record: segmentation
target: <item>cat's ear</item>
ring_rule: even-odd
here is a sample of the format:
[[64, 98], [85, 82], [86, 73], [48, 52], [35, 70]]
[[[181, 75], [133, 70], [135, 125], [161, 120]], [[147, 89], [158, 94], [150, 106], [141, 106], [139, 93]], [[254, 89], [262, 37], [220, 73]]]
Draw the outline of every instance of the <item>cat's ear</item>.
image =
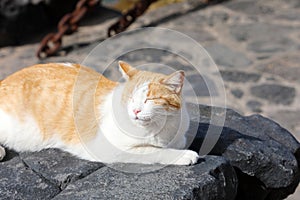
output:
[[127, 63], [122, 61], [117, 62], [119, 63], [119, 69], [122, 74], [123, 77], [127, 80], [128, 80], [138, 72], [139, 71]]
[[185, 76], [184, 71], [180, 70], [181, 71], [177, 71], [169, 75], [165, 78], [164, 78], [160, 81], [162, 85], [163, 84], [166, 85], [172, 90], [176, 93], [179, 94], [181, 91], [183, 86], [184, 78]]

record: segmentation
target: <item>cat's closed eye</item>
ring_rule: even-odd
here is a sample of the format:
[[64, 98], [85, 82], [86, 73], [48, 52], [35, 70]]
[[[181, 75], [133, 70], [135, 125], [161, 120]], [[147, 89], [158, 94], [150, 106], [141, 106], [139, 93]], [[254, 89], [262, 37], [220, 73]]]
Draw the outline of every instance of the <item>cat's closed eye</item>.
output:
[[166, 99], [164, 99], [160, 97], [154, 97], [150, 98], [146, 98], [145, 102], [143, 103], [147, 103], [148, 101], [152, 101], [157, 105], [159, 105], [164, 106], [164, 107], [169, 105], [169, 104]]
[[157, 99], [160, 99], [160, 97], [153, 97], [151, 98], [149, 97], [145, 99], [144, 104], [148, 102], [149, 101], [153, 101]]

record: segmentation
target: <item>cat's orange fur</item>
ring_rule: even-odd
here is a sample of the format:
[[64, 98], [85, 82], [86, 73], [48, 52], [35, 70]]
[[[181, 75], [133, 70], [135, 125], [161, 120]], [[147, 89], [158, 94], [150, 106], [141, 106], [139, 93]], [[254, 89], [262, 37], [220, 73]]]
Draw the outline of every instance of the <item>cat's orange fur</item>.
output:
[[[38, 124], [44, 139], [48, 139], [53, 134], [59, 134], [64, 141], [68, 143], [77, 143], [83, 139], [88, 140], [96, 134], [101, 117], [97, 111], [96, 107], [101, 104], [101, 100], [116, 87], [118, 83], [110, 80], [93, 70], [78, 64], [73, 64], [71, 68], [64, 65], [56, 63], [50, 63], [48, 64], [41, 64], [26, 68], [12, 75], [1, 81], [0, 90], [0, 98], [3, 99], [0, 103], [0, 108], [16, 117], [21, 121], [25, 118], [24, 114], [28, 114], [32, 115]], [[172, 93], [165, 86], [158, 83], [168, 76], [161, 74], [139, 70], [130, 67], [127, 63], [120, 63], [123, 70], [127, 72], [130, 80], [125, 88], [124, 95], [126, 100], [136, 86], [147, 81], [151, 82], [149, 88], [148, 99], [154, 99], [155, 104], [162, 104], [167, 108], [170, 106], [180, 110], [181, 99], [178, 94]]]
[[[22, 121], [27, 116], [24, 116], [25, 113], [33, 116], [42, 132], [44, 139], [48, 138], [55, 133], [59, 134], [66, 143], [78, 143], [81, 138], [87, 139], [96, 134], [97, 128], [97, 118], [99, 118], [95, 112], [93, 105], [97, 105], [101, 102], [101, 98], [111, 92], [117, 83], [109, 80], [95, 71], [77, 64], [73, 64], [73, 67], [67, 67], [61, 64], [52, 63], [50, 64], [41, 64], [26, 68], [8, 77], [1, 82], [0, 93], [0, 108], [16, 117]], [[77, 132], [82, 134], [79, 139]]]

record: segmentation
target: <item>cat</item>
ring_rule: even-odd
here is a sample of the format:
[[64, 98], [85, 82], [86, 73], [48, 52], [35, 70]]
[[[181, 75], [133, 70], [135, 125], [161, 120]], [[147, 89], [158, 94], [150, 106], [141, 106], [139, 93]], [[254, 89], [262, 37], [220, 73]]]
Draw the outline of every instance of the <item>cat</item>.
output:
[[[189, 125], [189, 118], [182, 94], [182, 89], [185, 75], [183, 71], [176, 71], [169, 75], [139, 70], [124, 62], [119, 60], [119, 69], [126, 82], [115, 82], [108, 79], [99, 73], [89, 68], [79, 64], [61, 63], [40, 64], [25, 68], [9, 76], [0, 82], [0, 145], [20, 152], [27, 151], [38, 151], [48, 148], [57, 148], [70, 153], [80, 158], [92, 161], [97, 161], [105, 163], [114, 163], [118, 162], [128, 163], [188, 165], [195, 164], [199, 157], [197, 153], [186, 149], [186, 135]], [[5, 155], [4, 149], [0, 147], [0, 158]]]

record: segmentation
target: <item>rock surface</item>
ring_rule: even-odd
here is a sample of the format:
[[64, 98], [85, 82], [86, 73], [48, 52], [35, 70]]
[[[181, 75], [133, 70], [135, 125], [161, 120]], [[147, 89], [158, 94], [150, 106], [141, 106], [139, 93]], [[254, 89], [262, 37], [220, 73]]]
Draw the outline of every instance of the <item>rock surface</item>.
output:
[[54, 149], [44, 150], [40, 152], [30, 153], [21, 153], [20, 156], [24, 164], [25, 164], [36, 173], [53, 183], [57, 186], [62, 190], [70, 183], [74, 182], [86, 176], [100, 168], [104, 166], [104, 165], [100, 163], [88, 162], [76, 158], [71, 156], [67, 153]]
[[19, 157], [15, 157], [10, 160], [0, 163], [1, 170], [0, 171], [0, 191], [1, 199], [50, 199], [60, 192], [60, 188], [53, 184], [48, 180], [42, 177], [37, 173], [36, 173], [25, 164], [23, 162]]
[[[82, 199], [86, 198], [107, 199], [192, 199], [232, 199], [235, 197], [237, 186], [237, 181], [233, 167], [230, 166], [226, 160], [220, 157], [212, 156], [208, 156], [200, 160], [198, 165], [190, 166], [167, 166], [158, 171], [138, 174], [122, 173], [108, 167], [104, 167], [94, 173], [75, 183], [70, 185], [53, 199], [61, 200], [66, 199]], [[145, 166], [134, 165], [133, 168], [142, 168]], [[115, 164], [118, 165], [125, 165], [123, 164]]]
[[[207, 156], [199, 160], [199, 164], [192, 166], [158, 166], [160, 170], [152, 170], [152, 166], [133, 164], [116, 164], [105, 166], [100, 163], [93, 163], [75, 158], [68, 154], [59, 150], [51, 149], [33, 153], [24, 153], [17, 155], [4, 162], [0, 163], [1, 167], [0, 171], [1, 177], [0, 189], [1, 199], [90, 199], [94, 198], [99, 199], [202, 199], [220, 199], [229, 200], [234, 198], [237, 192], [238, 181], [233, 168], [228, 161], [219, 156]], [[116, 169], [130, 168], [142, 170], [145, 169], [145, 173], [127, 173]]]
[[[299, 162], [300, 145], [294, 137], [276, 123], [259, 115], [255, 115], [244, 117], [232, 110], [227, 110], [223, 129], [220, 127], [222, 131], [220, 138], [211, 153], [215, 155], [220, 155], [224, 157], [235, 167], [239, 182], [237, 199], [284, 199], [297, 187], [300, 179]], [[215, 113], [212, 113], [212, 108], [205, 106], [200, 106], [201, 117], [197, 135], [191, 147], [194, 150], [198, 151], [206, 135], [210, 124], [211, 116]]]
[[[129, 199], [239, 199], [270, 199], [275, 200], [283, 199], [295, 190], [300, 180], [300, 174], [298, 164], [300, 160], [300, 145], [291, 134], [274, 122], [259, 115], [245, 117], [231, 110], [226, 110], [200, 105], [200, 123], [196, 121], [195, 110], [199, 108], [194, 104], [187, 104], [193, 120], [190, 127], [189, 133], [198, 132], [190, 148], [198, 152], [206, 137], [212, 137], [208, 133], [208, 128], [219, 129], [215, 125], [210, 123], [215, 116], [225, 117], [224, 127], [220, 127], [221, 132], [220, 138], [208, 156], [199, 159], [198, 164], [191, 166], [158, 166], [131, 164], [120, 164], [104, 165], [100, 163], [84, 161], [76, 158], [67, 153], [54, 149], [44, 150], [40, 152], [15, 154], [9, 151], [7, 158], [1, 163], [0, 174], [0, 188], [1, 198], [6, 199], [53, 199]], [[139, 170], [134, 173], [134, 169]]]

